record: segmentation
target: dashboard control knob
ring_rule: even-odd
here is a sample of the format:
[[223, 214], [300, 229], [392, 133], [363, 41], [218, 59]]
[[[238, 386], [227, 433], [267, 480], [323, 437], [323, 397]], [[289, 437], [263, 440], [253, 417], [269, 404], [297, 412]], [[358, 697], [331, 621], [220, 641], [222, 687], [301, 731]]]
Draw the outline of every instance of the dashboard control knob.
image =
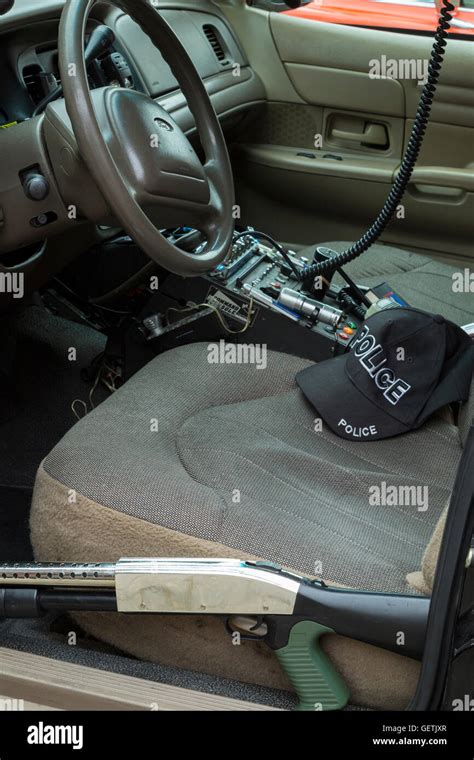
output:
[[36, 173], [32, 173], [25, 176], [23, 180], [23, 185], [26, 196], [33, 201], [42, 201], [46, 199], [49, 194], [49, 184], [47, 179], [43, 175]]

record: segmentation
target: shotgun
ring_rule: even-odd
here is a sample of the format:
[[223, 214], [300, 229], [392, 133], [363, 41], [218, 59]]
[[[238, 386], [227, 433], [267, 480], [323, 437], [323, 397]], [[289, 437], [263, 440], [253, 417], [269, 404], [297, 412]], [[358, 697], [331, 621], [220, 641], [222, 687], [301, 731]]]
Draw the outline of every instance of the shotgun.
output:
[[144, 614], [214, 615], [223, 618], [229, 633], [247, 639], [264, 641], [275, 653], [295, 688], [301, 710], [341, 710], [348, 702], [349, 692], [345, 683], [321, 648], [320, 639], [324, 634], [335, 633], [418, 659], [422, 657], [430, 601], [429, 597], [356, 591], [328, 586], [323, 582], [292, 573], [275, 564], [227, 559], [164, 559], [124, 558], [115, 563], [0, 564], [0, 618], [33, 618], [53, 612], [87, 611]]

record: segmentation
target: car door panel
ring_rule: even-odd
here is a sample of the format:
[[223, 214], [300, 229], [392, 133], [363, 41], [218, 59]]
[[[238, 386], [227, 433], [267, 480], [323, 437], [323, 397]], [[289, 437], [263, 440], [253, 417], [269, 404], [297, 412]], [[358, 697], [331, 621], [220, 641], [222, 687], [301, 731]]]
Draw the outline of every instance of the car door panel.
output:
[[[426, 37], [314, 22], [281, 14], [271, 13], [270, 18], [271, 30], [279, 55], [291, 77], [292, 68], [296, 65], [315, 67], [326, 69], [333, 69], [343, 73], [359, 73], [365, 78], [366, 90], [381, 85], [381, 97], [390, 98], [395, 84], [402, 89], [406, 108], [393, 113], [413, 118], [417, 109], [422, 85], [412, 79], [371, 79], [369, 75], [369, 64], [371, 60], [396, 60], [429, 59], [433, 39]], [[471, 42], [457, 39], [450, 39], [436, 100], [433, 107], [433, 117], [435, 121], [474, 126], [473, 74], [474, 54]], [[453, 122], [453, 109], [445, 109], [445, 105], [457, 107], [457, 121]], [[344, 98], [346, 94], [343, 85], [339, 95]]]
[[[423, 85], [412, 79], [375, 79], [368, 76], [371, 59], [428, 59], [433, 41], [426, 37], [321, 23], [281, 14], [234, 6], [227, 14], [239, 33], [243, 23], [248, 30], [258, 15], [260, 49], [266, 50], [268, 62], [278, 56], [278, 70], [270, 65], [259, 70], [267, 90], [268, 105], [241, 136], [234, 152], [238, 195], [244, 220], [271, 232], [284, 241], [304, 244], [330, 239], [356, 239], [374, 219], [389, 190], [403, 156]], [[474, 215], [474, 60], [471, 42], [455, 39], [450, 41], [425, 145], [404, 202], [404, 217], [390, 224], [382, 240], [455, 260], [469, 260], [472, 255], [472, 219]], [[245, 45], [245, 36], [240, 38], [250, 58], [253, 44]]]

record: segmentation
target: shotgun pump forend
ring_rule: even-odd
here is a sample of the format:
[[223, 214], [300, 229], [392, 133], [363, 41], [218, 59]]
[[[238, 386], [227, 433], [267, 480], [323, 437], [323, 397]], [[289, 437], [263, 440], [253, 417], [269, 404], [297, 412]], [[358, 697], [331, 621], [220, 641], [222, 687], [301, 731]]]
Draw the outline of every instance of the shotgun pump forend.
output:
[[126, 558], [114, 563], [28, 564], [0, 565], [0, 619], [38, 617], [50, 612], [86, 611], [153, 614], [212, 615], [224, 618], [230, 632], [246, 631], [245, 638], [262, 639], [275, 652], [293, 684], [300, 700], [300, 709], [313, 710], [342, 709], [349, 699], [348, 688], [320, 646], [320, 637], [328, 633], [335, 633], [418, 659], [422, 657], [430, 601], [428, 597], [356, 591], [329, 587], [322, 582], [292, 573], [270, 563], [223, 559], [156, 559]]

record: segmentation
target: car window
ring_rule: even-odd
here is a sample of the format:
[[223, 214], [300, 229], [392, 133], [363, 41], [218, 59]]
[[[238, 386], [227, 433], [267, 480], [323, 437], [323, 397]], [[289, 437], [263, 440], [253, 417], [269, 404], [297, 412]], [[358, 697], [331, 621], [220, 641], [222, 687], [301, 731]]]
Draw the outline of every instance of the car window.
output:
[[[439, 14], [435, 0], [302, 0], [288, 0], [284, 2], [277, 0], [247, 0], [248, 4], [264, 10], [285, 13], [289, 15], [314, 21], [405, 32], [417, 32], [430, 33], [436, 30]], [[474, 36], [474, 0], [461, 0], [460, 7], [455, 10], [453, 16], [452, 33], [463, 36]]]

